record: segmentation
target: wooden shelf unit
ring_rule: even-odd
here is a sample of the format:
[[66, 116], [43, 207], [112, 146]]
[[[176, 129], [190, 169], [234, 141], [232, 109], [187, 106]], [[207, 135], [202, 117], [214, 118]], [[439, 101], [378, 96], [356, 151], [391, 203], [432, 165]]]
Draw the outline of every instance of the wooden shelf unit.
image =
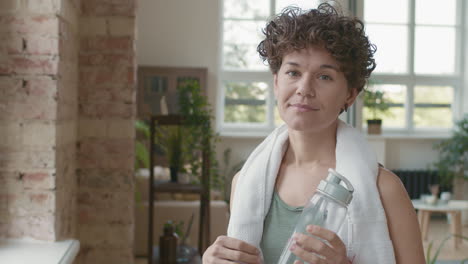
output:
[[[154, 169], [150, 169], [149, 190], [149, 210], [148, 214], [149, 218], [148, 237], [148, 264], [153, 264], [153, 228], [154, 196], [155, 193], [194, 193], [200, 195], [200, 221], [198, 243], [198, 251], [201, 256], [209, 244], [210, 230], [210, 189], [209, 187], [210, 183], [209, 170], [210, 172], [209, 148], [202, 149], [202, 168], [201, 183], [200, 185], [176, 183], [175, 182], [155, 183], [154, 178]], [[150, 125], [150, 168], [154, 168], [155, 159], [154, 161], [155, 130], [157, 125], [185, 125], [184, 118], [179, 115], [157, 115], [151, 116]]]

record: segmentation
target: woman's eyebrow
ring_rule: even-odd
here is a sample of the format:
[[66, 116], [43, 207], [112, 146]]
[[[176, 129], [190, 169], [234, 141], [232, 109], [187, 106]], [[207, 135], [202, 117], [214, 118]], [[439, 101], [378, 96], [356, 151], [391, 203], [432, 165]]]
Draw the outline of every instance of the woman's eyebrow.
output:
[[300, 64], [292, 61], [290, 62], [286, 62], [285, 64], [298, 67], [300, 66]]
[[322, 64], [320, 67], [320, 68], [325, 69], [331, 69], [336, 71], [337, 72], [341, 71], [340, 70], [337, 66], [329, 64]]
[[[339, 72], [341, 71], [339, 67], [335, 65], [331, 64], [323, 64], [318, 68], [323, 69], [331, 69], [337, 72]], [[296, 67], [300, 67], [301, 65], [299, 63], [292, 61], [288, 61], [284, 64]]]

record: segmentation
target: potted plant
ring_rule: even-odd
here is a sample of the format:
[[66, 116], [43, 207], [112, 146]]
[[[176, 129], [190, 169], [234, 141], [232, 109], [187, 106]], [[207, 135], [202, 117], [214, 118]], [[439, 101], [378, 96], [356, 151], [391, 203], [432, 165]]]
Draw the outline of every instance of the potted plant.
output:
[[446, 187], [453, 184], [454, 197], [457, 199], [467, 199], [468, 197], [463, 197], [465, 190], [464, 186], [468, 179], [468, 169], [465, 164], [468, 164], [468, 115], [465, 115], [463, 119], [457, 122], [452, 135], [450, 138], [441, 141], [434, 144], [434, 149], [439, 152], [439, 159], [433, 164], [438, 172], [441, 185]]
[[364, 105], [369, 111], [371, 118], [367, 120], [367, 124], [368, 134], [381, 134], [382, 121], [381, 116], [389, 114], [389, 103], [385, 97], [384, 92], [379, 90], [373, 90], [365, 89], [363, 99]]
[[184, 158], [183, 145], [184, 139], [182, 135], [182, 128], [179, 126], [171, 126], [166, 129], [166, 144], [163, 144], [166, 153], [168, 158], [169, 163], [170, 173], [171, 182], [178, 182], [178, 175], [181, 171], [183, 167], [184, 162]]
[[[176, 182], [178, 172], [183, 171], [184, 155], [183, 149], [182, 149], [184, 142], [182, 127], [169, 126], [171, 127], [158, 127], [155, 137], [156, 146], [159, 152], [164, 153], [167, 157], [171, 175], [171, 181]], [[149, 152], [148, 147], [150, 135], [150, 128], [148, 122], [143, 120], [135, 120], [135, 127], [140, 139], [137, 139], [135, 143], [135, 170], [143, 169], [149, 169]]]
[[[155, 133], [155, 143], [157, 150], [161, 155], [166, 156], [168, 165], [171, 169], [171, 180], [175, 180], [175, 171], [186, 173], [190, 176], [192, 183], [199, 183], [202, 167], [202, 163], [201, 154], [204, 149], [210, 157], [210, 186], [216, 189], [223, 190], [224, 181], [222, 180], [218, 171], [218, 163], [216, 158], [215, 145], [219, 138], [218, 134], [214, 130], [211, 125], [213, 114], [206, 96], [202, 94], [199, 81], [188, 79], [180, 82], [177, 88], [179, 96], [179, 115], [184, 117], [184, 126], [157, 126]], [[149, 167], [149, 157], [148, 144], [150, 136], [150, 127], [147, 121], [138, 120], [135, 124], [137, 132], [141, 135], [142, 141], [137, 140], [136, 145], [136, 159], [135, 163], [136, 169]]]
[[[177, 88], [179, 95], [180, 114], [184, 117], [185, 126], [184, 139], [185, 140], [183, 150], [186, 153], [187, 173], [192, 176], [197, 175], [201, 175], [202, 165], [201, 153], [203, 150], [208, 153], [209, 159], [210, 171], [208, 172], [210, 176], [210, 186], [205, 187], [222, 190], [224, 184], [219, 174], [215, 148], [219, 137], [211, 125], [211, 122], [214, 117], [207, 97], [202, 93], [199, 81], [191, 79], [187, 79], [178, 84]], [[199, 183], [199, 178], [195, 176], [195, 181]]]

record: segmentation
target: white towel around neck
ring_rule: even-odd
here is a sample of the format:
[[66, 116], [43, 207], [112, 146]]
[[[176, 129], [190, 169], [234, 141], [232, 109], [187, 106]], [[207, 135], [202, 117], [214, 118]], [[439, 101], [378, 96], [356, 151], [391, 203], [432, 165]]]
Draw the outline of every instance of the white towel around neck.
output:
[[[388, 230], [385, 213], [381, 203], [376, 181], [378, 170], [378, 163], [376, 157], [359, 131], [339, 120], [337, 129], [336, 152], [336, 165], [335, 170], [346, 177], [352, 184], [355, 189], [354, 196], [349, 206], [346, 222], [340, 230], [338, 234], [347, 246], [348, 257], [353, 258], [353, 263], [364, 264], [370, 263], [389, 264], [395, 263], [394, 253]], [[287, 126], [283, 125], [272, 132], [250, 155], [240, 172], [237, 180], [228, 229], [228, 236], [242, 240], [259, 248], [262, 237], [264, 220], [270, 207], [276, 179], [288, 141], [288, 131]]]

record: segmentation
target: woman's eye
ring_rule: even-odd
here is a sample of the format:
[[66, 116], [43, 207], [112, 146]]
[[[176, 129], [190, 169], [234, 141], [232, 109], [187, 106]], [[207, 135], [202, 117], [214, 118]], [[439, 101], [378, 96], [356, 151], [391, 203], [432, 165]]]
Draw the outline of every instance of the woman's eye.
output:
[[288, 75], [294, 77], [299, 75], [300, 74], [296, 71], [289, 71], [285, 73]]
[[320, 75], [319, 78], [321, 80], [332, 80], [332, 78], [330, 76], [326, 75]]

